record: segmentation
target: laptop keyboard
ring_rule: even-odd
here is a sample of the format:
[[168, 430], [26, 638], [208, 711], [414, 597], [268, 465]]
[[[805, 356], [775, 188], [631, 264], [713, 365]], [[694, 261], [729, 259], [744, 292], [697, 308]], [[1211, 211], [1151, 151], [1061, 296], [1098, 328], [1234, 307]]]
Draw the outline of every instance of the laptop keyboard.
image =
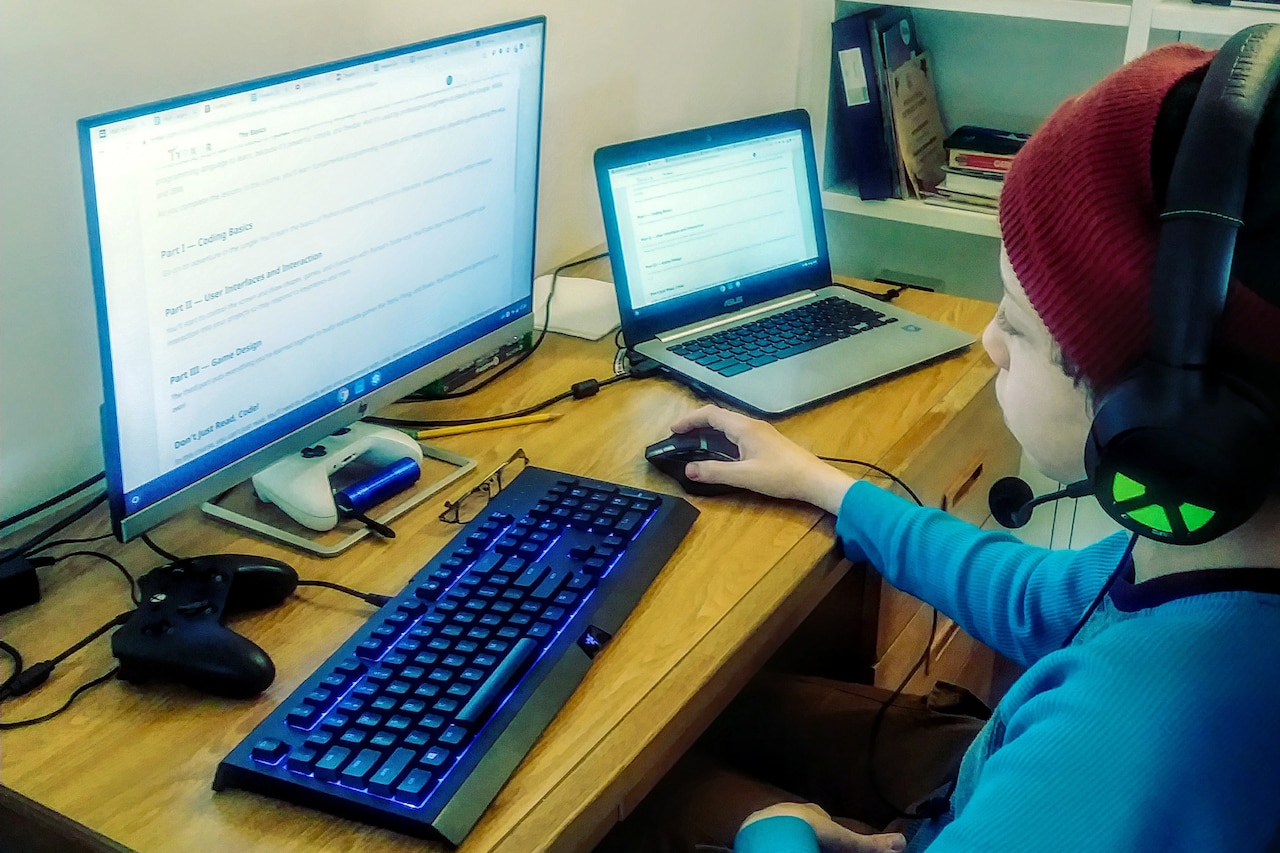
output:
[[244, 788], [415, 835], [438, 835], [458, 844], [580, 680], [690, 528], [698, 511], [679, 498], [529, 467], [511, 483], [394, 597], [307, 679], [218, 766], [214, 789]]
[[896, 318], [839, 297], [833, 296], [796, 307], [787, 311], [687, 341], [668, 349], [674, 353], [725, 376], [732, 376], [833, 343], [840, 340], [896, 322]]

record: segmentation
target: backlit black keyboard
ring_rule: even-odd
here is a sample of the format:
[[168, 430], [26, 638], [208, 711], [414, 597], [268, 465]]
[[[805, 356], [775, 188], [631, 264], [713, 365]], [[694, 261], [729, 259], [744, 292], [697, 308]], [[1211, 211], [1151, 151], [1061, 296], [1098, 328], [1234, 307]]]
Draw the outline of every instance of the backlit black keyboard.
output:
[[707, 335], [670, 347], [670, 351], [725, 376], [731, 376], [832, 343], [839, 340], [896, 322], [896, 318], [839, 297], [832, 296], [802, 305], [784, 312]]
[[454, 539], [221, 762], [213, 788], [244, 788], [418, 836], [439, 835], [458, 844], [583, 677], [599, 649], [605, 646], [692, 525], [698, 511], [682, 499], [530, 467], [496, 495], [481, 515], [463, 527]]

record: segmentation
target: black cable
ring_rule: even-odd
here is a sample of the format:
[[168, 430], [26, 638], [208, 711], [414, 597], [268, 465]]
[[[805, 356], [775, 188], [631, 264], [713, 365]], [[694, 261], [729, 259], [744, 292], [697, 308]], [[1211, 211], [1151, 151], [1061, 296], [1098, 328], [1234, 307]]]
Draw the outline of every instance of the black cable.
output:
[[904, 678], [887, 699], [883, 702], [873, 718], [868, 737], [868, 779], [873, 793], [893, 812], [895, 817], [918, 818], [937, 816], [933, 813], [909, 812], [893, 803], [882, 789], [876, 770], [876, 757], [879, 731], [888, 708], [899, 698], [912, 678], [926, 662], [931, 651], [936, 634], [939, 614], [936, 608], [932, 608], [931, 626], [928, 640], [920, 656]]
[[[869, 785], [875, 795], [898, 817], [918, 818], [934, 816], [930, 814], [912, 813], [895, 805], [882, 790], [876, 771], [876, 756], [879, 731], [888, 707], [896, 701], [914, 676], [927, 661], [936, 637], [939, 615], [937, 608], [932, 608], [931, 625], [927, 641], [920, 656], [898, 686], [877, 710], [870, 727], [867, 765]], [[858, 465], [880, 473], [904, 490], [918, 506], [924, 508], [924, 503], [916, 493], [904, 480], [881, 466], [866, 461], [839, 457], [819, 456], [824, 461]]]
[[59, 555], [53, 559], [55, 563], [72, 557], [83, 556], [92, 557], [106, 561], [116, 567], [126, 579], [130, 587], [130, 598], [135, 605], [140, 604], [140, 596], [136, 580], [126, 567], [119, 561], [112, 556], [96, 551], [83, 550], [74, 551]]
[[307, 579], [301, 579], [297, 582], [297, 586], [309, 586], [320, 587], [341, 592], [360, 599], [376, 607], [380, 607], [386, 604], [393, 597], [372, 593], [365, 593], [343, 585], [323, 580]]
[[23, 660], [19, 651], [13, 646], [0, 640], [0, 651], [9, 656], [13, 662], [14, 668], [7, 678], [0, 685], [0, 696], [5, 695], [12, 683], [23, 670]]
[[105, 478], [105, 472], [100, 472], [59, 494], [32, 507], [0, 521], [0, 529], [4, 528], [37, 514], [61, 502]]
[[65, 518], [13, 549], [6, 551], [0, 561], [1, 562], [27, 556], [30, 550], [88, 514], [99, 505], [106, 501], [107, 495], [103, 493]]
[[149, 547], [154, 552], [160, 556], [171, 562], [180, 562], [183, 558], [177, 556], [155, 544], [147, 533], [143, 533], [140, 537], [141, 541]]
[[934, 288], [913, 284], [893, 281], [877, 278], [875, 282], [889, 286], [890, 290], [883, 292], [873, 292], [860, 288], [848, 283], [840, 283], [841, 286], [878, 301], [885, 302], [891, 302], [908, 289], [929, 292], [936, 292]]
[[65, 545], [76, 544], [82, 544], [101, 541], [105, 539], [114, 538], [114, 534], [109, 532], [97, 536], [78, 538], [70, 538], [60, 539], [45, 543], [29, 551], [25, 556], [30, 557], [48, 549]]
[[549, 329], [552, 303], [558, 277], [564, 270], [607, 257], [608, 251], [593, 256], [565, 263], [553, 270], [547, 298], [543, 326], [530, 349], [522, 353], [514, 360], [496, 371], [478, 383], [460, 391], [431, 396], [418, 394], [407, 395], [401, 400], [412, 402], [422, 402], [455, 399], [468, 396], [477, 392], [519, 365], [539, 348]]
[[923, 508], [924, 504], [917, 494], [899, 477], [887, 470], [875, 464], [861, 460], [845, 458], [824, 456], [817, 457], [825, 461], [858, 465], [873, 470], [889, 479], [905, 491], [917, 505]]
[[567, 391], [522, 409], [502, 414], [472, 418], [448, 420], [426, 420], [399, 418], [369, 417], [362, 419], [366, 422], [378, 425], [422, 428], [469, 425], [504, 420], [537, 412], [565, 399], [572, 398], [581, 399], [595, 395], [600, 388], [630, 378], [630, 374], [614, 375], [606, 380], [589, 379], [576, 383]]
[[45, 722], [57, 716], [69, 708], [72, 703], [83, 693], [115, 677], [119, 671], [118, 665], [104, 675], [94, 679], [76, 688], [66, 700], [63, 705], [53, 711], [38, 717], [23, 720], [8, 722], [0, 722], [0, 730], [12, 730]]
[[[391, 596], [362, 592], [340, 584], [322, 580], [301, 579], [297, 581], [297, 586], [311, 586], [327, 588], [353, 596], [375, 606], [380, 607], [391, 600]], [[156, 553], [172, 562], [180, 562], [184, 559], [169, 552], [155, 544], [148, 535], [144, 534], [139, 538]]]
[[51, 658], [20, 669], [6, 681], [0, 692], [0, 701], [9, 700], [30, 693], [45, 683], [57, 665], [114, 627], [124, 624], [133, 615], [131, 611], [119, 614], [75, 643], [70, 647]]
[[1133, 533], [1117, 566], [1109, 575], [1106, 581], [1084, 614], [1069, 633], [1059, 648], [1067, 648], [1092, 615], [1105, 596], [1123, 572], [1130, 564], [1132, 552], [1139, 537], [1137, 533]]

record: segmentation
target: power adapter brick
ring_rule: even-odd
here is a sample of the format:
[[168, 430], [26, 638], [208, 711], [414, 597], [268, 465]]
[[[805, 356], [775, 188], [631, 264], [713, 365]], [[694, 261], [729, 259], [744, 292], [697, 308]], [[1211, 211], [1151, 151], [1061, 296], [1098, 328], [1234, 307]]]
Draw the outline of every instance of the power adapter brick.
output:
[[26, 556], [15, 556], [12, 551], [0, 552], [0, 614], [11, 612], [36, 603], [40, 600], [40, 587], [36, 567]]

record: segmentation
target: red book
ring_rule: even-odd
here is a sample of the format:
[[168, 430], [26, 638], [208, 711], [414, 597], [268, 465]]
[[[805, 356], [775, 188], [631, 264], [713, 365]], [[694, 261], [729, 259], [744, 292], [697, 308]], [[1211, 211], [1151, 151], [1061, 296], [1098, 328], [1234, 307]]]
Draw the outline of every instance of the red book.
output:
[[1013, 159], [1013, 155], [1002, 155], [953, 149], [948, 151], [948, 163], [950, 167], [1001, 173], [1007, 172]]

